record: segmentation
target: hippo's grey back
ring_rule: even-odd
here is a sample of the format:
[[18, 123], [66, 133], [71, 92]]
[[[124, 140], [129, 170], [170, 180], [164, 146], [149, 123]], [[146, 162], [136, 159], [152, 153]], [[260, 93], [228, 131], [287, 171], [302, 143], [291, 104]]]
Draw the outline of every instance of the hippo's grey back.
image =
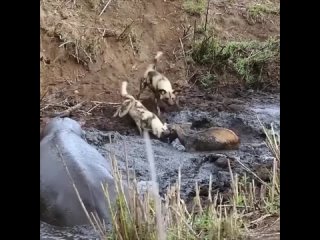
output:
[[[67, 167], [84, 204], [89, 212], [97, 212], [100, 218], [103, 218], [106, 222], [109, 218], [109, 215], [107, 203], [102, 190], [101, 182], [108, 183], [108, 189], [113, 189], [114, 184], [114, 180], [111, 174], [111, 165], [95, 148], [91, 146], [81, 137], [82, 131], [80, 125], [73, 120], [67, 118], [67, 120], [54, 120], [47, 125], [40, 143], [40, 187], [41, 199], [44, 210], [42, 213], [44, 220], [52, 224], [68, 226], [87, 224], [88, 220], [72, 185], [70, 177], [67, 173]], [[116, 196], [111, 191], [110, 196]]]

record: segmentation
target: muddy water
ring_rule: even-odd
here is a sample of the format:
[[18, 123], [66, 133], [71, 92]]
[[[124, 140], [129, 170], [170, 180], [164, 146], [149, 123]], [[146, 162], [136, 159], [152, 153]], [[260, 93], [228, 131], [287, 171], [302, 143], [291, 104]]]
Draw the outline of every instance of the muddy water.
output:
[[[278, 97], [267, 99], [265, 97], [253, 99], [245, 104], [243, 110], [236, 112], [214, 112], [190, 111], [188, 110], [170, 114], [168, 119], [170, 123], [189, 123], [193, 128], [198, 129], [214, 126], [226, 127], [235, 131], [241, 137], [241, 145], [239, 151], [234, 151], [207, 153], [190, 153], [184, 152], [184, 148], [177, 140], [170, 144], [165, 143], [157, 140], [152, 140], [153, 149], [158, 177], [160, 192], [162, 195], [168, 186], [176, 181], [179, 166], [181, 169], [181, 185], [182, 197], [186, 199], [191, 198], [194, 194], [194, 188], [196, 180], [203, 187], [208, 186], [209, 178], [212, 174], [213, 188], [223, 191], [229, 187], [230, 178], [228, 170], [225, 166], [218, 164], [218, 159], [226, 157], [232, 160], [239, 160], [245, 165], [250, 168], [263, 164], [271, 165], [273, 157], [264, 142], [265, 138], [257, 117], [268, 129], [272, 123], [276, 131], [280, 132], [280, 109]], [[108, 159], [111, 153], [116, 156], [120, 170], [125, 171], [126, 167], [125, 159], [127, 158], [129, 169], [135, 172], [137, 178], [141, 181], [146, 181], [150, 180], [148, 164], [146, 157], [145, 146], [145, 142], [141, 137], [135, 136], [123, 136], [116, 132], [102, 132], [95, 129], [86, 129], [86, 137], [88, 142], [93, 145]], [[59, 228], [40, 222], [40, 239], [99, 239], [90, 226], [71, 228]], [[244, 172], [243, 167], [235, 161], [234, 172]], [[124, 146], [126, 150], [125, 155]]]

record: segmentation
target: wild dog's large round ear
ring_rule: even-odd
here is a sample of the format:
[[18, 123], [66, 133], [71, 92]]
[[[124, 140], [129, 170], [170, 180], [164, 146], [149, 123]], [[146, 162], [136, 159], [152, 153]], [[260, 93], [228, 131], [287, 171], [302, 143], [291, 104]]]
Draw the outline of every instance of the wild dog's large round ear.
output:
[[166, 94], [167, 92], [167, 91], [163, 89], [159, 89], [159, 93], [162, 95]]

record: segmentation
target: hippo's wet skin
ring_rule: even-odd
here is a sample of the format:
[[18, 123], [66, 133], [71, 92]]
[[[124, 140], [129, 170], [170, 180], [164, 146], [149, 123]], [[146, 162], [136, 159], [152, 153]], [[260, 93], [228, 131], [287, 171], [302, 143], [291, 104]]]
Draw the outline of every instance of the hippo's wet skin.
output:
[[74, 183], [89, 214], [92, 212], [98, 214], [99, 218], [106, 222], [110, 222], [110, 218], [109, 209], [102, 188], [101, 183], [107, 183], [110, 197], [113, 203], [117, 194], [114, 188], [115, 184], [112, 174], [111, 176], [112, 168], [110, 164], [95, 148], [91, 146], [81, 137], [83, 133], [80, 125], [75, 121], [69, 118], [55, 118], [48, 123], [43, 132], [40, 144], [40, 211], [40, 218], [48, 223], [60, 226], [71, 226], [88, 224], [89, 221], [81, 205], [66, 169], [68, 169]]

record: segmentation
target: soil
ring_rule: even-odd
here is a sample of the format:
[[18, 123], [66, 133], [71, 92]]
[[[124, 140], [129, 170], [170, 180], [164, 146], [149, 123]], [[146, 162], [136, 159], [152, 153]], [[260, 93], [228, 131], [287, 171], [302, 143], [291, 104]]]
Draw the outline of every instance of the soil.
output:
[[[121, 81], [128, 80], [128, 92], [137, 95], [139, 88], [139, 80], [147, 66], [151, 62], [157, 51], [161, 50], [165, 53], [159, 64], [159, 69], [171, 80], [175, 87], [183, 90], [179, 96], [181, 108], [213, 110], [223, 111], [233, 107], [237, 108], [236, 104], [227, 108], [225, 103], [227, 97], [234, 98], [246, 93], [241, 92], [238, 87], [233, 87], [207, 94], [200, 90], [197, 85], [189, 81], [196, 72], [189, 72], [196, 67], [186, 66], [180, 41], [189, 26], [194, 26], [194, 20], [197, 25], [205, 21], [205, 15], [200, 16], [189, 16], [182, 6], [183, 0], [173, 1], [144, 0], [122, 1], [112, 1], [102, 15], [98, 16], [104, 5], [99, 1], [91, 0], [69, 1], [61, 3], [55, 0], [49, 0], [41, 5], [41, 27], [40, 31], [41, 45], [40, 59], [41, 71], [41, 85], [42, 105], [41, 117], [48, 117], [54, 110], [61, 111], [81, 101], [86, 101], [82, 108], [72, 113], [71, 117], [78, 119], [86, 120], [86, 126], [95, 127], [101, 130], [131, 131], [134, 124], [129, 118], [115, 119], [111, 117], [115, 110], [116, 104], [122, 102], [119, 93]], [[211, 1], [208, 16], [208, 26], [212, 26], [219, 38], [237, 40], [245, 39], [256, 40], [265, 40], [269, 37], [279, 35], [279, 15], [266, 15], [261, 21], [254, 24], [248, 20], [246, 9], [253, 0], [243, 1]], [[147, 90], [141, 97], [149, 108], [151, 94]], [[185, 52], [190, 48], [189, 38], [181, 41]], [[272, 78], [279, 78], [277, 66], [269, 72], [278, 74]], [[78, 46], [76, 52], [74, 46]], [[81, 49], [86, 48], [85, 53]], [[278, 4], [279, 0], [273, 1]]]
[[[85, 101], [81, 108], [71, 112], [69, 116], [74, 119], [84, 121], [89, 143], [95, 145], [106, 157], [111, 151], [116, 153], [122, 163], [123, 141], [130, 143], [128, 154], [131, 159], [138, 159], [131, 167], [135, 168], [138, 174], [139, 180], [148, 180], [148, 164], [145, 159], [144, 142], [139, 136], [134, 123], [129, 117], [120, 118], [111, 118], [121, 100], [119, 92], [122, 80], [128, 80], [128, 92], [137, 95], [139, 88], [139, 80], [147, 66], [153, 59], [157, 51], [165, 52], [159, 63], [159, 70], [169, 78], [175, 87], [181, 90], [179, 97], [180, 107], [167, 110], [162, 119], [170, 123], [190, 123], [196, 128], [215, 126], [228, 127], [241, 136], [242, 146], [238, 152], [220, 153], [229, 158], [240, 158], [250, 167], [266, 164], [271, 157], [270, 151], [263, 144], [264, 138], [259, 125], [252, 113], [258, 113], [267, 124], [275, 120], [279, 131], [279, 94], [270, 94], [271, 88], [260, 92], [249, 90], [238, 84], [217, 86], [214, 91], [204, 92], [194, 81], [201, 66], [191, 65], [184, 56], [189, 52], [193, 36], [193, 25], [199, 26], [205, 22], [205, 14], [190, 16], [183, 7], [183, 0], [113, 0], [99, 17], [100, 12], [108, 1], [89, 0], [67, 1], [48, 0], [41, 3], [40, 49], [41, 89], [40, 132], [47, 117], [70, 108], [80, 102]], [[214, 174], [216, 188], [225, 189], [229, 181], [226, 171], [215, 163], [220, 158], [213, 154], [188, 154], [183, 151], [183, 146], [175, 141], [170, 145], [153, 139], [154, 153], [162, 160], [162, 164], [157, 165], [162, 191], [176, 179], [178, 165], [184, 166], [184, 176], [182, 190], [185, 197], [192, 197], [194, 180], [199, 180], [201, 186], [207, 186], [209, 174]], [[227, 1], [210, 0], [207, 25], [214, 29], [215, 35], [224, 40], [265, 40], [271, 36], [279, 36], [280, 15], [266, 14], [254, 19], [248, 17], [247, 8], [255, 0]], [[50, 232], [48, 236], [70, 235], [71, 239], [76, 235], [68, 231], [64, 235], [62, 230], [52, 229], [41, 222], [42, 239], [51, 239], [45, 237], [45, 232]], [[269, 68], [271, 81], [279, 81], [279, 65], [275, 63]], [[147, 91], [141, 96], [147, 108], [151, 109], [151, 93]], [[108, 143], [110, 133], [118, 139], [118, 143]], [[230, 81], [241, 82], [236, 76], [227, 75]], [[280, 0], [270, 0], [271, 3], [279, 5]], [[79, 234], [87, 237], [91, 235], [86, 232]], [[235, 164], [235, 171], [241, 171], [239, 166]], [[170, 150], [170, 156], [165, 155]]]

